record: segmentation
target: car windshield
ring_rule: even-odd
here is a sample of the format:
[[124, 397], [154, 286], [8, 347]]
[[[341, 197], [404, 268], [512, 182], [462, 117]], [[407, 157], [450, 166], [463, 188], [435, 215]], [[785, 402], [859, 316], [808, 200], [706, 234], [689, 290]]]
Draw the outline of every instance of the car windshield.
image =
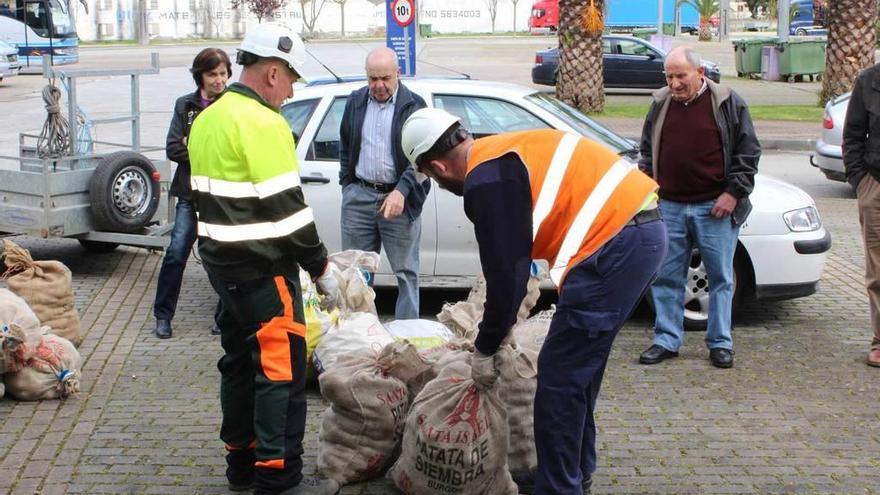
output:
[[599, 141], [607, 145], [620, 154], [630, 154], [637, 149], [631, 141], [622, 137], [588, 117], [578, 110], [546, 93], [536, 92], [525, 98], [550, 112], [586, 137]]

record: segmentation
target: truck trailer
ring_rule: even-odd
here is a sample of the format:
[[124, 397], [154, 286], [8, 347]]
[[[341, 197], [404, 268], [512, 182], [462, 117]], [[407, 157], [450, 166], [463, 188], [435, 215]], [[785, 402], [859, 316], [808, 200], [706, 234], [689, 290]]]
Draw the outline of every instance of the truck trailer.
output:
[[[647, 27], [656, 27], [658, 18], [657, 12], [658, 6], [657, 0], [606, 0], [606, 9], [605, 26], [612, 31], [627, 31], [638, 28]], [[559, 5], [558, 0], [538, 0], [533, 5], [529, 23], [530, 31], [536, 32], [547, 31], [553, 32], [557, 30], [559, 21]], [[696, 30], [699, 26], [699, 16], [696, 10], [690, 5], [682, 5], [681, 10], [681, 24], [684, 30]], [[675, 21], [675, 0], [665, 0], [664, 5], [664, 23], [672, 25]]]

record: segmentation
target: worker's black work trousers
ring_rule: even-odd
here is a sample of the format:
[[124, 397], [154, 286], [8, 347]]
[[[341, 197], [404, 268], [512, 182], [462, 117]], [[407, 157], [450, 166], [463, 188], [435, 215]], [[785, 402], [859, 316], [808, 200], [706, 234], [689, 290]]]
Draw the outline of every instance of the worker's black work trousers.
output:
[[666, 229], [662, 219], [637, 225], [627, 226], [594, 254], [571, 269], [564, 280], [560, 292], [557, 308], [538, 359], [538, 382], [534, 408], [536, 445], [538, 461], [535, 495], [582, 495], [582, 481], [590, 479], [596, 467], [596, 438], [594, 411], [607, 360], [615, 337], [653, 280], [665, 255], [667, 247]]
[[209, 278], [222, 303], [216, 321], [221, 331], [221, 342], [225, 355], [217, 362], [221, 375], [221, 402], [223, 417], [220, 436], [229, 451], [227, 477], [231, 483], [242, 484], [253, 478], [254, 494], [273, 494], [298, 484], [302, 478], [302, 443], [305, 427], [306, 405], [305, 395], [306, 359], [305, 328], [299, 282], [282, 276], [268, 277], [246, 282], [230, 282], [208, 269]]

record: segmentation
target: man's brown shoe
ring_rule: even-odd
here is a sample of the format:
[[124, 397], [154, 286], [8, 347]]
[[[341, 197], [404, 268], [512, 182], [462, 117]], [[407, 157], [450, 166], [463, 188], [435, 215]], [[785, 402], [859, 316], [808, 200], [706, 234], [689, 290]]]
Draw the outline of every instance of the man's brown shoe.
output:
[[880, 348], [876, 348], [871, 350], [867, 356], [866, 360], [866, 364], [873, 367], [880, 367]]

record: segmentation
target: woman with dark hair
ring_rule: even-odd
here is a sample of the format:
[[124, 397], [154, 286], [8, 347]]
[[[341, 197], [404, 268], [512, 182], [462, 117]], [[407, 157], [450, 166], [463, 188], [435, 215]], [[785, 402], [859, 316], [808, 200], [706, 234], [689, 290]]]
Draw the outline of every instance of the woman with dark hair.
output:
[[[216, 99], [226, 88], [226, 84], [232, 73], [230, 58], [221, 48], [206, 48], [196, 56], [190, 70], [197, 87], [196, 91], [178, 98], [176, 102], [166, 141], [166, 152], [168, 159], [178, 164], [169, 192], [177, 197], [176, 216], [169, 246], [166, 250], [158, 280], [154, 309], [154, 315], [157, 321], [155, 333], [158, 338], [165, 339], [172, 337], [171, 321], [175, 312], [187, 260], [191, 249], [197, 238], [197, 225], [190, 181], [190, 166], [187, 148], [187, 140], [192, 124], [199, 113]], [[212, 325], [212, 334], [216, 333], [216, 325]]]

